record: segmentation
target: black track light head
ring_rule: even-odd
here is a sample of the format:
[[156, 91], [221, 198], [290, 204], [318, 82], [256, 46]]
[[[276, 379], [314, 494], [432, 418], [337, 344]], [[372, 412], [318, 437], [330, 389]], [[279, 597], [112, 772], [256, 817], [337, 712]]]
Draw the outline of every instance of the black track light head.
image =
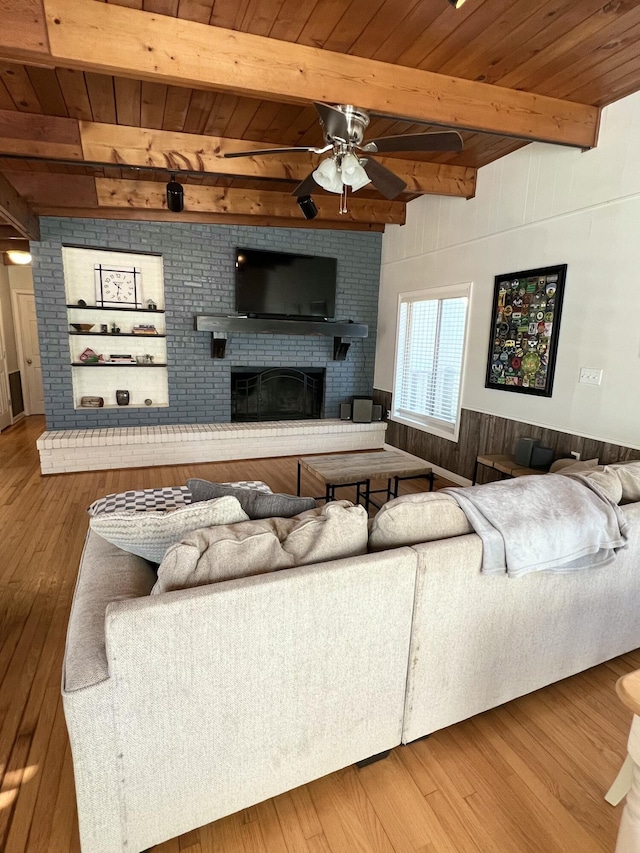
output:
[[301, 210], [305, 219], [309, 220], [313, 219], [317, 216], [318, 212], [317, 206], [310, 195], [302, 196], [297, 198], [297, 203]]
[[180, 213], [184, 208], [184, 190], [182, 185], [175, 180], [175, 175], [171, 173], [171, 178], [166, 187], [166, 192], [167, 206], [170, 212]]
[[449, 3], [456, 9], [457, 9], [461, 8], [465, 1], [466, 0], [448, 0]]

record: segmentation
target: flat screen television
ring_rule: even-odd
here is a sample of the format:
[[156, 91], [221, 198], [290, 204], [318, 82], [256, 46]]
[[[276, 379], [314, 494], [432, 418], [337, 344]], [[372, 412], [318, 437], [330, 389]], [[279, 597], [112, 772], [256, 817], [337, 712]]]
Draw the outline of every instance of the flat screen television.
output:
[[238, 313], [261, 317], [300, 318], [335, 318], [335, 306], [337, 263], [335, 258], [302, 255], [242, 248], [236, 248], [236, 309]]

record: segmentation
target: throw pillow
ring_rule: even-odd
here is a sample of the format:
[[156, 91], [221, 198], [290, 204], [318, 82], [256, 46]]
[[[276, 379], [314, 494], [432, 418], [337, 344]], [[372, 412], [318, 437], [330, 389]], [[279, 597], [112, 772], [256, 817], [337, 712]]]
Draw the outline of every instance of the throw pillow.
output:
[[186, 535], [197, 529], [214, 525], [225, 525], [247, 520], [248, 517], [234, 497], [228, 496], [212, 500], [188, 505], [170, 512], [121, 512], [103, 513], [91, 518], [89, 527], [103, 538], [122, 549], [156, 563], [161, 562], [167, 549]]
[[572, 457], [564, 457], [553, 462], [550, 467], [548, 473], [578, 473], [598, 467], [598, 458], [587, 460], [577, 460]]
[[169, 549], [158, 569], [158, 580], [151, 594], [193, 587], [288, 568], [365, 554], [367, 545], [367, 514], [363, 507], [354, 505], [347, 501], [335, 501], [316, 509], [304, 512], [293, 518], [269, 518], [197, 530]]
[[88, 514], [92, 516], [98, 515], [104, 512], [127, 511], [145, 512], [152, 510], [169, 510], [186, 505], [191, 502], [191, 497], [187, 486], [180, 487], [167, 487], [155, 489], [131, 490], [121, 493], [112, 493], [93, 502], [87, 509]]
[[268, 494], [252, 489], [235, 487], [222, 483], [215, 483], [200, 479], [189, 479], [187, 483], [187, 487], [191, 493], [193, 502], [207, 500], [222, 496], [231, 495], [237, 498], [243, 509], [251, 519], [262, 519], [274, 517], [288, 518], [316, 507], [316, 502], [313, 498], [273, 493]]
[[385, 503], [370, 523], [368, 551], [376, 551], [472, 533], [473, 529], [469, 523], [463, 511], [452, 496], [433, 492], [425, 492], [398, 497]]

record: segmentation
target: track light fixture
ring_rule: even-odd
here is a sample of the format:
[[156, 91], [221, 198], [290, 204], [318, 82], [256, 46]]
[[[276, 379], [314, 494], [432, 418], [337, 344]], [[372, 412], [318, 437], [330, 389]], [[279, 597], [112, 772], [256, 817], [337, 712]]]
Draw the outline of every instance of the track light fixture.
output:
[[464, 4], [465, 0], [448, 0], [449, 3], [456, 9], [458, 9]]
[[310, 195], [298, 196], [297, 203], [301, 210], [305, 219], [309, 220], [313, 219], [317, 216], [318, 212], [317, 206]]
[[184, 208], [184, 190], [182, 185], [175, 180], [175, 174], [171, 174], [170, 180], [166, 186], [166, 192], [167, 206], [170, 212], [180, 213]]

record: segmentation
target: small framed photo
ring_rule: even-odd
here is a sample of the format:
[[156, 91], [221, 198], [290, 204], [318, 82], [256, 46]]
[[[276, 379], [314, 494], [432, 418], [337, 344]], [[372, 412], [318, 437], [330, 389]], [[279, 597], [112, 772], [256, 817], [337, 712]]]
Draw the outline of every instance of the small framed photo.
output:
[[567, 265], [554, 266], [503, 274], [495, 277], [488, 359], [485, 388], [548, 397], [552, 396], [553, 384]]

